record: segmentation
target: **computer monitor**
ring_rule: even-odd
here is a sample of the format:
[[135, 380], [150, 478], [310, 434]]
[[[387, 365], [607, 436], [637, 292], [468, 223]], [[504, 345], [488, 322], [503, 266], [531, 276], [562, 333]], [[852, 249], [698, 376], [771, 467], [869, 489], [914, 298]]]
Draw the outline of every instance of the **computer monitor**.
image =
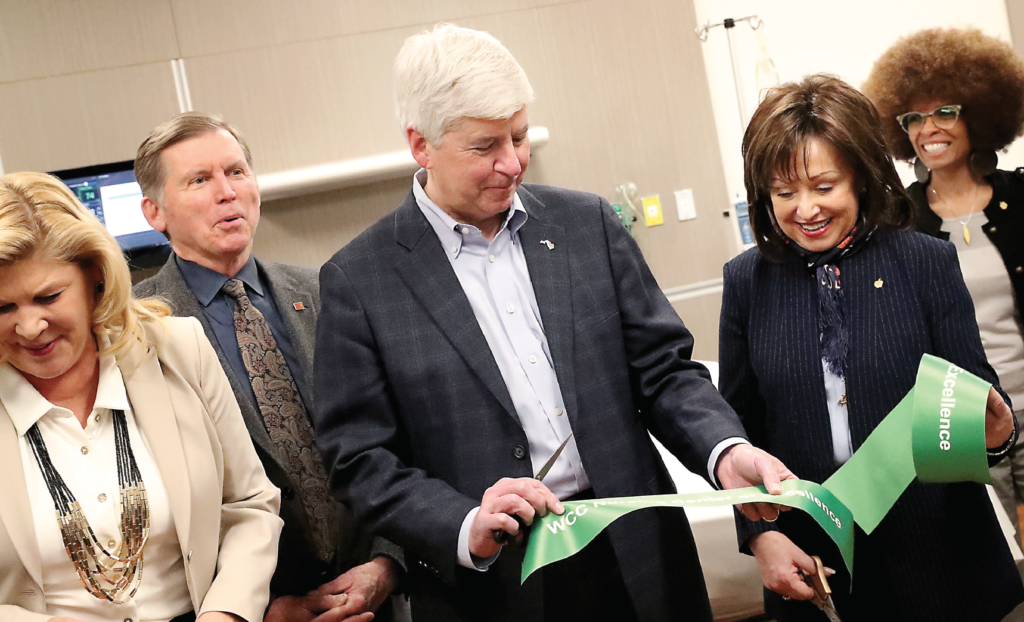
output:
[[126, 255], [132, 268], [147, 268], [162, 264], [170, 252], [169, 243], [163, 234], [152, 229], [143, 215], [141, 208], [142, 191], [134, 176], [132, 159], [120, 162], [83, 167], [51, 172], [66, 184], [92, 213], [100, 219], [115, 238]]

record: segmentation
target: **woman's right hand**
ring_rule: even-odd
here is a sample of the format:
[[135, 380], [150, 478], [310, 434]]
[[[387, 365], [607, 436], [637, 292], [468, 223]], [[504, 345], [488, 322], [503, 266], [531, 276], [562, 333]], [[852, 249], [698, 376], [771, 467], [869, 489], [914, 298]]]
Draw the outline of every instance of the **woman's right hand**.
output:
[[765, 587], [784, 596], [796, 600], [810, 600], [816, 592], [804, 581], [804, 576], [815, 573], [815, 561], [793, 543], [788, 537], [777, 531], [768, 531], [752, 536], [749, 541], [749, 545], [757, 561], [761, 578]]

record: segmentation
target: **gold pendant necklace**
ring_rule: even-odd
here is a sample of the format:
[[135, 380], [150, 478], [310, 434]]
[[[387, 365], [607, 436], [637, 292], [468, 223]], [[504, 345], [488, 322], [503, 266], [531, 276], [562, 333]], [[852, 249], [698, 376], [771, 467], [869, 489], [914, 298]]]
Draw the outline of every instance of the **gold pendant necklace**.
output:
[[953, 211], [951, 207], [933, 186], [929, 184], [928, 189], [932, 192], [939, 203], [947, 212], [951, 218], [955, 219], [961, 224], [963, 237], [965, 244], [969, 246], [971, 242], [971, 237], [970, 230], [968, 225], [976, 212], [977, 202], [978, 185], [974, 186], [970, 203], [970, 211], [967, 216], [966, 220], [962, 220]]

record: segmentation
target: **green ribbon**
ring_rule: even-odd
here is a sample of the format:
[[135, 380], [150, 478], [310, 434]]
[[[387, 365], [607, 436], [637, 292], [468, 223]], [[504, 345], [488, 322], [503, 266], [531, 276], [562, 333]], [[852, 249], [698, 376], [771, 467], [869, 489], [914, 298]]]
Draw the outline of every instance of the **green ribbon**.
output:
[[583, 548], [614, 520], [635, 510], [653, 507], [702, 507], [764, 502], [797, 508], [809, 513], [837, 545], [849, 573], [853, 572], [854, 522], [870, 535], [915, 477], [924, 482], [966, 482], [991, 483], [985, 446], [985, 413], [990, 384], [941, 358], [923, 355], [914, 387], [874, 430], [854, 455], [823, 484], [796, 479], [782, 482], [782, 495], [768, 495], [763, 486], [701, 493], [614, 498], [562, 503], [566, 511], [561, 515], [550, 514], [533, 522], [521, 573], [521, 581], [543, 566], [571, 556]]

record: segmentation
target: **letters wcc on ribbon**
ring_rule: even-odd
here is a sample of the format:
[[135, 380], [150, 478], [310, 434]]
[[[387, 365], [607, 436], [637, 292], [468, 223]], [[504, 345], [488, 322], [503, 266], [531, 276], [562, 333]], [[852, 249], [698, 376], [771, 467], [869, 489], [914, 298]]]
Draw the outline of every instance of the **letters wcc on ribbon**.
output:
[[923, 355], [914, 387], [884, 419], [848, 461], [821, 485], [800, 479], [782, 481], [782, 495], [768, 495], [763, 486], [701, 493], [614, 498], [562, 503], [566, 510], [562, 516], [551, 513], [533, 523], [520, 577], [523, 582], [537, 569], [577, 553], [615, 519], [636, 510], [653, 507], [683, 507], [718, 506], [757, 502], [773, 503], [799, 509], [809, 513], [837, 545], [849, 572], [853, 573], [854, 522], [870, 535], [915, 477], [925, 482], [971, 481], [991, 484], [985, 445], [985, 413], [990, 384], [941, 358]]

